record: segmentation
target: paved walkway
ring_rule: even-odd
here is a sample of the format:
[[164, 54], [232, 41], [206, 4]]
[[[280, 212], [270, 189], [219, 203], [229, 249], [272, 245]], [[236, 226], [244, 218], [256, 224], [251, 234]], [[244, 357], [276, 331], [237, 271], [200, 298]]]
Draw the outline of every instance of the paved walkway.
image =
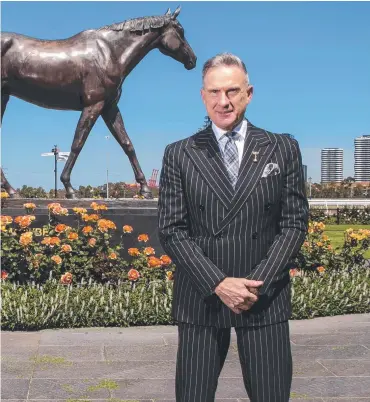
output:
[[[106, 401], [116, 402], [123, 401], [157, 402], [174, 401], [174, 381], [177, 335], [177, 328], [170, 326], [150, 327], [69, 329], [65, 330], [47, 330], [36, 332], [3, 332], [1, 341], [2, 347], [2, 379], [1, 400], [9, 402], [37, 401], [74, 402], [78, 400], [101, 402]], [[294, 364], [294, 374], [291, 401], [313, 401], [370, 402], [370, 313], [291, 322], [291, 336]], [[248, 400], [242, 381], [234, 332], [232, 342], [220, 380], [216, 400], [220, 402], [244, 402]]]

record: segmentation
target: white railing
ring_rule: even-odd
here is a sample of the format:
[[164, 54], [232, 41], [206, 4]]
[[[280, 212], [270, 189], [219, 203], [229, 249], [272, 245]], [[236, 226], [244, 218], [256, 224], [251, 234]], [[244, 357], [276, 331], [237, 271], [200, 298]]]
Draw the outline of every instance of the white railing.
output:
[[321, 206], [327, 208], [331, 206], [331, 207], [335, 207], [352, 206], [360, 206], [364, 207], [366, 206], [370, 207], [370, 199], [318, 199], [314, 198], [316, 199], [308, 199], [310, 207], [313, 206]]

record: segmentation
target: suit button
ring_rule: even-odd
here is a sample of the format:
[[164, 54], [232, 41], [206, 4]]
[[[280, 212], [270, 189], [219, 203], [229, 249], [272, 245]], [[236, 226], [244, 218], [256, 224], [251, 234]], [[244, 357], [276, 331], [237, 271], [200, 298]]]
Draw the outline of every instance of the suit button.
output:
[[258, 233], [256, 232], [255, 231], [252, 235], [253, 240], [254, 239], [258, 239], [257, 238]]
[[202, 211], [206, 210], [205, 209], [204, 205], [199, 205], [199, 209]]
[[264, 209], [266, 211], [268, 211], [270, 209], [271, 205], [272, 204], [268, 202], [268, 203], [265, 204]]

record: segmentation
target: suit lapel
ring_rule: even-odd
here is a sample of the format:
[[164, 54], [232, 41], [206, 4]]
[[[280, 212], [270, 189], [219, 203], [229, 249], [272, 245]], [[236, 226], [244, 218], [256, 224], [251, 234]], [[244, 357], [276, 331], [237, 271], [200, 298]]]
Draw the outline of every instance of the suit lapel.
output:
[[211, 126], [194, 136], [194, 141], [189, 143], [185, 147], [185, 151], [196, 167], [199, 173], [207, 183], [224, 206], [228, 209], [230, 208], [232, 199], [234, 194], [234, 190], [230, 182], [217, 141]]
[[[269, 136], [262, 130], [255, 127], [248, 122], [248, 129], [244, 147], [241, 165], [239, 171], [238, 180], [235, 187], [235, 191], [231, 201], [230, 209], [220, 224], [215, 234], [221, 232], [231, 221], [239, 211], [250, 195], [258, 183], [262, 175], [264, 168], [269, 160], [277, 145], [277, 141], [275, 136]], [[257, 158], [253, 154], [253, 152], [258, 152]], [[253, 160], [257, 159], [257, 163]]]

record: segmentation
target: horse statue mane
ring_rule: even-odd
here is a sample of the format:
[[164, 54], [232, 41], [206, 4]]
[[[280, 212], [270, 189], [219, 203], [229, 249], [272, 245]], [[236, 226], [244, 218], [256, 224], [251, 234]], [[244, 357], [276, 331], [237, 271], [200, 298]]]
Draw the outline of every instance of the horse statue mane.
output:
[[139, 32], [148, 31], [148, 30], [161, 28], [169, 23], [171, 19], [166, 16], [153, 16], [149, 17], [144, 17], [131, 19], [124, 21], [120, 23], [116, 23], [99, 28], [99, 30], [105, 30], [122, 31], [123, 29], [127, 29], [131, 32]]

